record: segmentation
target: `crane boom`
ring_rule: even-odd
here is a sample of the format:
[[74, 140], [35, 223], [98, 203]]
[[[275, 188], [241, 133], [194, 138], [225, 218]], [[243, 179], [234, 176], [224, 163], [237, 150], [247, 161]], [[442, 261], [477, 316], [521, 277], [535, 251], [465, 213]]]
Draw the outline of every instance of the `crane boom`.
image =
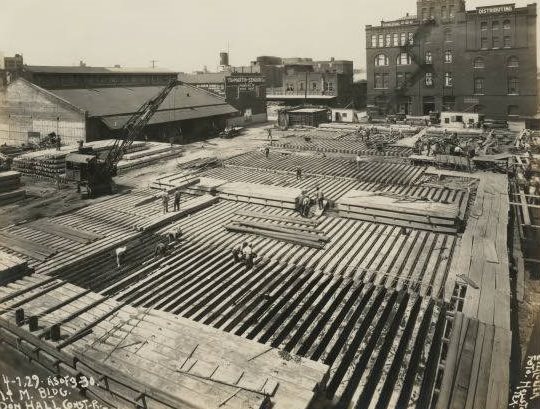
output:
[[115, 167], [129, 147], [140, 134], [149, 121], [172, 90], [178, 83], [177, 79], [173, 79], [162, 89], [158, 95], [144, 103], [138, 110], [138, 111], [131, 116], [123, 127], [121, 139], [116, 139], [109, 152], [104, 162], [105, 171], [109, 171], [111, 175], [115, 173]]

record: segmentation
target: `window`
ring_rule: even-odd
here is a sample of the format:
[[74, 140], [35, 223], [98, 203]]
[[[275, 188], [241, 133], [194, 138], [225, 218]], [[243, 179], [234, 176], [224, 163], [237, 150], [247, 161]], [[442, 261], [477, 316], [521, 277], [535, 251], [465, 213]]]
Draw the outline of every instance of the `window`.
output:
[[492, 24], [492, 30], [496, 31], [497, 30], [499, 29], [499, 22], [497, 21], [493, 21]]
[[299, 89], [300, 91], [304, 91], [304, 82], [300, 82], [299, 85]]
[[427, 20], [428, 17], [427, 10], [426, 8], [422, 8], [422, 20]]
[[317, 90], [318, 85], [317, 82], [313, 82], [312, 85], [312, 90]]
[[503, 46], [506, 48], [511, 48], [512, 46], [511, 37], [509, 36], [504, 36], [503, 39]]
[[414, 43], [414, 34], [411, 32], [409, 32], [408, 35], [408, 43], [411, 45], [415, 44]]
[[400, 45], [405, 45], [406, 41], [406, 33], [401, 33], [400, 36]]
[[376, 35], [372, 35], [371, 38], [371, 46], [372, 48], [376, 48], [377, 46], [377, 37]]
[[429, 87], [433, 86], [433, 73], [429, 72], [425, 74], [425, 85]]
[[481, 48], [483, 49], [487, 49], [488, 47], [488, 41], [487, 37], [482, 37], [481, 40]]
[[294, 91], [294, 84], [290, 83], [287, 83], [286, 87], [286, 91]]
[[492, 38], [492, 48], [499, 48], [500, 46], [500, 44], [499, 37], [496, 37], [496, 36]]
[[384, 47], [384, 37], [381, 33], [379, 36], [378, 34], [378, 46], [380, 47]]
[[386, 47], [390, 47], [391, 45], [391, 34], [386, 34], [385, 39], [385, 45]]
[[447, 10], [446, 6], [442, 6], [441, 9], [441, 15], [443, 19], [447, 19], [448, 17]]
[[454, 12], [454, 5], [450, 5], [449, 8], [449, 17], [452, 18], [453, 18], [455, 13]]
[[507, 67], [519, 67], [519, 60], [517, 57], [513, 56], [512, 56], [508, 58], [507, 63]]
[[377, 89], [386, 89], [388, 88], [389, 80], [389, 74], [387, 73], [375, 73], [375, 78], [374, 87]]
[[452, 52], [448, 50], [444, 52], [444, 63], [452, 63], [453, 59]]
[[429, 18], [433, 19], [434, 17], [434, 7], [430, 7], [429, 10]]
[[473, 63], [473, 67], [478, 69], [483, 68], [485, 67], [484, 63], [484, 59], [480, 57], [476, 57], [478, 58], [475, 58]]
[[474, 81], [474, 94], [484, 94], [484, 79], [482, 78], [475, 78]]
[[447, 87], [452, 87], [452, 82], [453, 84], [452, 78], [452, 74], [449, 72], [445, 72], [444, 75], [444, 86]]
[[409, 54], [407, 53], [400, 53], [397, 58], [397, 62], [396, 60], [397, 65], [410, 65], [411, 63], [411, 59]]
[[387, 66], [389, 65], [389, 61], [388, 57], [384, 54], [380, 53], [382, 54], [378, 54], [375, 58], [375, 66]]
[[488, 26], [487, 22], [481, 22], [481, 31], [487, 31]]
[[505, 30], [509, 30], [510, 28], [510, 20], [504, 20], [503, 23], [503, 29]]
[[430, 51], [426, 51], [425, 54], [425, 63], [428, 64], [432, 64], [432, 53]]
[[410, 78], [410, 73], [397, 72], [396, 75], [396, 83], [397, 87], [400, 87], [406, 85]]
[[520, 88], [520, 83], [518, 78], [516, 77], [509, 77], [508, 80], [508, 94], [511, 95], [515, 95], [519, 94]]
[[447, 42], [451, 42], [452, 40], [452, 33], [450, 29], [446, 29], [444, 32], [444, 41]]
[[330, 83], [327, 83], [327, 91], [333, 91], [334, 89], [334, 84], [332, 82], [328, 82]]
[[399, 44], [399, 37], [398, 33], [394, 33], [393, 36], [393, 46], [396, 46], [396, 48]]

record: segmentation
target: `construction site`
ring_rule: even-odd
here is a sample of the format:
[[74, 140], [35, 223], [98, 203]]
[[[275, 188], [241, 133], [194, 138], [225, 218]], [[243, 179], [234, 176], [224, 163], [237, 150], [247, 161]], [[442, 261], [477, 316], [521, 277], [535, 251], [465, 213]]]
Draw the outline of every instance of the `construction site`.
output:
[[[521, 361], [527, 353], [539, 297], [538, 284], [539, 169], [537, 160], [539, 131], [460, 129], [450, 135], [439, 126], [374, 123], [324, 123], [316, 127], [285, 127], [272, 123], [250, 127], [231, 139], [216, 138], [180, 145], [135, 140], [174, 83], [135, 113], [124, 127], [125, 138], [11, 154], [11, 170], [0, 173], [0, 335], [3, 356], [22, 356], [29, 366], [45, 373], [94, 379], [91, 385], [78, 384], [79, 393], [112, 408], [502, 408], [508, 407], [520, 378]], [[478, 151], [472, 156], [455, 154], [456, 147], [466, 150], [472, 143]], [[15, 374], [18, 366], [5, 359], [0, 365]]]

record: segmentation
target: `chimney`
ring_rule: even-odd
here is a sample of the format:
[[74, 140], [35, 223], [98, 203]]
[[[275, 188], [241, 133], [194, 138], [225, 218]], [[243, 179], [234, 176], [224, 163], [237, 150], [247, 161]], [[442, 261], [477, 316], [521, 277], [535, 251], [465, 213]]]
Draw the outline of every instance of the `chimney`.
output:
[[334, 62], [335, 60], [334, 56], [333, 58], [332, 56], [330, 59], [331, 62]]

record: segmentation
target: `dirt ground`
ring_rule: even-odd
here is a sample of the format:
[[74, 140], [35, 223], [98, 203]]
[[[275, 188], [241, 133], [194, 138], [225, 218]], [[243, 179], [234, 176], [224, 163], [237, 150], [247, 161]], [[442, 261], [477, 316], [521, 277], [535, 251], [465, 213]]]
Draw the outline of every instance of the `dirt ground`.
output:
[[[128, 189], [147, 186], [156, 178], [165, 174], [176, 172], [178, 164], [195, 159], [207, 157], [217, 157], [222, 160], [253, 149], [266, 143], [266, 129], [270, 124], [263, 124], [246, 128], [242, 134], [231, 139], [214, 138], [199, 142], [184, 145], [184, 152], [181, 157], [164, 160], [152, 165], [128, 171], [115, 178], [120, 192]], [[69, 185], [57, 190], [55, 184], [44, 179], [39, 180], [29, 177], [23, 177], [22, 180], [27, 191], [27, 198], [11, 205], [0, 207], [0, 228], [76, 209], [106, 199], [106, 197], [95, 199], [82, 199], [73, 186]]]

